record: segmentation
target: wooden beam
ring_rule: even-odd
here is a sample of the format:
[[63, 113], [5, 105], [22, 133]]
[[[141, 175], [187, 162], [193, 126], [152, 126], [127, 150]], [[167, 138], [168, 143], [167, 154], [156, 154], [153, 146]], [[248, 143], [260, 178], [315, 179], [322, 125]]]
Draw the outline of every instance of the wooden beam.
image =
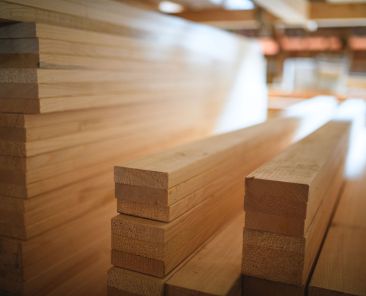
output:
[[343, 192], [330, 228], [320, 255], [310, 283], [309, 296], [328, 295], [364, 295], [366, 291], [366, 282], [362, 279], [366, 272], [366, 222], [365, 215], [366, 201], [365, 197], [366, 187], [366, 163], [364, 162], [362, 173], [350, 180], [348, 180]]
[[179, 13], [173, 15], [187, 19], [192, 21], [201, 22], [208, 22], [231, 21], [252, 21], [256, 20], [256, 10], [236, 10], [214, 9], [207, 9], [205, 10], [198, 10], [200, 11], [193, 10], [189, 10]]
[[196, 296], [223, 295], [241, 295], [241, 270], [242, 242], [242, 231], [244, 223], [244, 213], [241, 213], [229, 223], [189, 261], [167, 281], [166, 295], [171, 296], [198, 295]]
[[[118, 199], [118, 210], [123, 213], [166, 222], [173, 220], [202, 201], [209, 198], [229, 182], [242, 178], [248, 173], [280, 150], [284, 143], [288, 143], [297, 127], [297, 123], [289, 118], [283, 118], [252, 127], [210, 138], [167, 151], [153, 157], [149, 157], [129, 163], [123, 166], [117, 166], [115, 170], [116, 186], [116, 195]], [[271, 149], [262, 150], [268, 143], [272, 143]], [[153, 183], [161, 178], [161, 183]], [[185, 157], [176, 157], [181, 154]], [[237, 166], [238, 161], [242, 166]], [[232, 180], [226, 177], [231, 176]]]
[[343, 169], [347, 151], [350, 123], [332, 121], [298, 143], [292, 146], [270, 162], [259, 168], [246, 178], [245, 210], [246, 216], [244, 235], [243, 258], [243, 274], [250, 276], [302, 287], [306, 284], [311, 268], [314, 263], [324, 236], [341, 187], [343, 183]]
[[230, 29], [234, 29], [251, 27], [255, 27], [258, 25], [257, 18], [255, 10], [235, 10], [213, 9], [207, 9], [205, 10], [188, 10], [181, 13], [173, 14], [176, 16], [184, 18], [193, 21], [222, 28]]
[[322, 2], [315, 2], [311, 3], [309, 13], [310, 19], [315, 20], [329, 20], [333, 19], [333, 20], [356, 19], [366, 19], [366, 3], [342, 3], [334, 4]]
[[264, 0], [254, 0], [254, 2], [272, 14], [282, 19], [285, 23], [292, 24], [300, 24], [305, 25], [308, 19], [308, 2], [305, 0], [274, 0], [270, 1]]

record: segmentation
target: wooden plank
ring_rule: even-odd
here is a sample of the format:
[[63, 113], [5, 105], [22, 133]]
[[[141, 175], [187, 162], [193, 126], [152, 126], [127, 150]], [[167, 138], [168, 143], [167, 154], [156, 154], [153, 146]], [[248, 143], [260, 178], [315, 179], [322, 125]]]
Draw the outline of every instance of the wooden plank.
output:
[[[132, 126], [123, 125], [121, 126], [113, 124], [113, 122], [105, 124], [104, 128], [94, 130], [92, 129], [73, 133], [59, 132], [61, 136], [45, 139], [37, 139], [29, 142], [0, 140], [0, 155], [21, 156], [33, 156], [84, 144], [95, 142], [99, 140], [112, 138], [130, 134], [144, 126], [144, 122], [138, 120], [143, 118], [142, 113], [134, 118], [134, 114], [129, 113], [126, 121], [123, 117], [118, 119]], [[162, 129], [173, 131], [179, 129], [179, 127], [190, 122], [193, 123], [200, 119], [197, 117], [204, 107], [205, 102], [201, 102], [201, 106], [198, 102], [193, 99], [185, 101], [164, 102], [168, 107], [159, 109], [157, 105], [149, 105], [153, 108], [151, 114], [145, 114], [145, 120], [153, 121], [155, 125], [162, 125], [176, 123], [168, 127]], [[177, 122], [177, 115], [173, 112], [169, 112], [169, 107], [172, 108], [182, 106], [188, 106], [196, 105], [197, 109], [193, 112], [184, 111], [187, 117]], [[143, 110], [148, 109], [148, 105], [140, 105]], [[58, 129], [54, 125], [51, 129]], [[136, 108], [139, 112], [139, 107], [137, 104]], [[64, 124], [66, 130], [69, 128]]]
[[318, 260], [309, 285], [309, 295], [364, 295], [366, 292], [366, 287], [363, 275], [366, 273], [365, 267], [366, 233], [366, 221], [364, 213], [365, 205], [365, 200], [364, 195], [365, 189], [366, 165], [364, 164], [362, 173], [356, 177], [348, 180], [339, 202], [329, 230], [327, 235]]
[[343, 192], [334, 217], [332, 221], [334, 225], [345, 226], [351, 228], [366, 228], [366, 221], [364, 213], [364, 209], [366, 208], [366, 200], [364, 197], [366, 186], [365, 182], [366, 176], [366, 169], [364, 169], [362, 174], [357, 177], [353, 179], [348, 179]]
[[[110, 234], [108, 225], [108, 221], [112, 215], [114, 206], [113, 199], [110, 195], [109, 201], [96, 211], [89, 213], [41, 235], [26, 241], [21, 241], [1, 237], [1, 245], [8, 246], [7, 248], [2, 248], [0, 258], [2, 259], [0, 264], [1, 268], [6, 268], [6, 272], [2, 274], [1, 278], [6, 280], [12, 273], [14, 276], [11, 282], [13, 282], [12, 291], [22, 289], [24, 295], [32, 295], [45, 293], [54, 287], [47, 284], [49, 279], [48, 277], [61, 278], [72, 275], [67, 273], [67, 268], [72, 268], [76, 261], [81, 259], [84, 260], [94, 254], [93, 260], [97, 259], [96, 254], [102, 250], [107, 250], [110, 243]], [[41, 252], [38, 246], [43, 246]], [[90, 241], [90, 245], [84, 243]], [[94, 239], [97, 234], [98, 240]]]
[[242, 283], [242, 290], [244, 295], [255, 296], [267, 295], [276, 296], [302, 296], [306, 295], [304, 286], [299, 286], [286, 284], [279, 282], [271, 281], [259, 278], [247, 276], [243, 276]]
[[[266, 160], [272, 157], [292, 141], [298, 125], [297, 119], [289, 118], [282, 118], [230, 133], [221, 135], [173, 149], [157, 155], [134, 161], [124, 166], [115, 167], [115, 179], [122, 184], [116, 184], [116, 195], [118, 199], [118, 208], [120, 212], [167, 222], [173, 220], [205, 199], [230, 181], [235, 179], [240, 180], [248, 173]], [[163, 176], [164, 187], [156, 188], [162, 183], [157, 183], [159, 176]], [[272, 149], [267, 149], [270, 142]], [[237, 163], [244, 164], [238, 167]]]
[[364, 19], [366, 16], [366, 3], [331, 3], [313, 2], [310, 6], [309, 14], [311, 19], [318, 20], [331, 20], [358, 19]]
[[[112, 265], [160, 277], [163, 277], [171, 271], [181, 262], [189, 256], [234, 215], [239, 212], [242, 204], [243, 190], [242, 182], [234, 182], [214, 194], [214, 195], [180, 217], [169, 223], [160, 222], [124, 215], [119, 215], [113, 218], [112, 223]], [[135, 229], [139, 231], [133, 231]]]
[[[238, 249], [236, 253], [241, 257], [241, 236], [243, 221], [242, 214], [240, 216], [229, 224], [223, 227], [214, 239], [210, 241], [204, 246], [200, 248], [189, 257], [176, 267], [173, 271], [163, 278], [156, 277], [116, 267], [113, 267], [108, 274], [108, 295], [143, 295], [147, 296], [156, 295], [171, 295], [170, 288], [165, 286], [177, 275], [186, 268], [187, 265], [191, 265], [198, 260], [200, 261], [202, 256], [206, 257], [214, 255], [220, 244], [222, 238], [229, 236], [232, 237], [233, 233], [226, 231], [235, 228], [236, 237], [235, 238], [238, 242], [238, 244], [232, 245], [232, 248]], [[235, 275], [231, 278], [235, 278], [234, 282], [237, 282], [237, 276], [240, 276], [240, 258], [239, 263], [238, 271], [233, 267], [228, 267], [222, 260], [221, 264], [226, 266], [226, 270], [230, 270]], [[226, 254], [234, 261], [235, 261], [232, 254]], [[227, 285], [230, 281], [230, 278], [227, 274]], [[219, 248], [221, 252], [226, 252], [221, 249]], [[234, 223], [236, 227], [232, 227]], [[206, 270], [202, 270], [203, 274]]]
[[366, 286], [364, 281], [366, 258], [366, 228], [355, 228], [339, 225], [335, 225], [331, 227], [327, 236], [310, 283], [309, 295], [325, 296], [330, 295], [365, 295], [366, 291]]
[[[117, 183], [161, 189], [167, 189], [185, 181], [194, 174], [196, 175], [209, 169], [215, 167], [215, 165], [226, 158], [228, 148], [234, 147], [238, 144], [242, 143], [243, 139], [238, 139], [238, 134], [243, 134], [250, 138], [257, 134], [257, 130], [266, 129], [271, 124], [265, 123], [235, 132], [221, 135], [200, 141], [197, 146], [189, 145], [172, 149], [166, 153], [163, 152], [149, 157], [131, 161], [122, 166], [116, 166], [115, 171], [115, 182]], [[271, 122], [275, 126], [278, 124], [284, 127], [287, 124], [297, 126], [297, 120], [293, 118], [283, 118]]]
[[[343, 182], [343, 170], [347, 149], [350, 124], [346, 122], [332, 121], [298, 143], [292, 146], [270, 162], [255, 171], [246, 178], [246, 187], [245, 210], [247, 214], [244, 235], [243, 260], [243, 274], [250, 276], [294, 285], [303, 286], [306, 282], [325, 233], [341, 187]], [[255, 216], [257, 212], [261, 215], [252, 223], [249, 219]], [[296, 227], [287, 227], [296, 223]]]
[[236, 295], [241, 295], [241, 267], [242, 245], [242, 231], [244, 224], [244, 214], [240, 214], [230, 222], [222, 228], [218, 234], [210, 241], [167, 281], [166, 295]]
[[[12, 196], [23, 198], [29, 198], [71, 183], [76, 180], [81, 180], [97, 174], [102, 170], [112, 168], [114, 163], [143, 155], [148, 152], [155, 152], [158, 147], [167, 147], [171, 143], [180, 143], [185, 142], [189, 139], [194, 139], [203, 135], [205, 131], [199, 131], [192, 128], [188, 128], [181, 130], [172, 131], [155, 137], [161, 142], [145, 141], [142, 135], [138, 135], [121, 137], [116, 141], [109, 141], [103, 145], [87, 145], [84, 147], [76, 147], [62, 152], [66, 153], [52, 153], [39, 158], [43, 161], [55, 154], [60, 159], [64, 154], [68, 157], [65, 162], [55, 163], [49, 165], [41, 168], [39, 173], [36, 168], [29, 176], [38, 178], [49, 171], [51, 172], [49, 176], [27, 184], [25, 179], [20, 171], [9, 173], [9, 169], [2, 170], [3, 188], [0, 190], [5, 194]], [[72, 157], [76, 154], [85, 151], [93, 151], [99, 147], [108, 146], [108, 144], [116, 144], [125, 142], [126, 141], [136, 141], [135, 144], [124, 147], [118, 151], [117, 149], [113, 150], [113, 156], [106, 154], [98, 154], [90, 159], [88, 159], [87, 155], [79, 160], [73, 160]], [[167, 140], [166, 136], [175, 136], [174, 141]], [[52, 171], [52, 167], [59, 169], [59, 171]], [[74, 168], [79, 168], [79, 172], [73, 171]], [[26, 184], [29, 187], [25, 188]]]

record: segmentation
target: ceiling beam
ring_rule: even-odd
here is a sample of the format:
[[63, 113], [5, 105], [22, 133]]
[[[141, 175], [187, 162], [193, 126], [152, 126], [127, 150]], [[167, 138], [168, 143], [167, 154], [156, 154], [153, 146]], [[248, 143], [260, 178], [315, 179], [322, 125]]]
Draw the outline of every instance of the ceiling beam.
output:
[[270, 13], [278, 17], [285, 23], [289, 24], [302, 25], [306, 25], [308, 20], [308, 0], [269, 0], [271, 1], [265, 0], [254, 0], [255, 3], [266, 10]]
[[331, 19], [335, 20], [354, 19], [366, 19], [366, 3], [340, 3], [334, 4], [322, 2], [313, 2], [310, 7], [310, 18], [314, 20], [322, 20]]
[[[236, 10], [214, 9], [208, 9], [204, 10], [197, 11], [193, 10], [187, 10], [180, 13], [174, 14], [174, 15], [193, 21], [222, 28], [229, 29], [258, 28], [259, 22], [259, 16], [257, 10]], [[272, 22], [278, 19], [266, 12], [262, 11], [262, 17], [264, 16]]]
[[177, 16], [182, 17], [186, 19], [202, 23], [207, 22], [233, 21], [249, 21], [256, 20], [256, 14], [255, 10], [235, 10], [213, 9], [208, 9], [204, 10], [187, 10], [173, 15]]
[[[305, 21], [304, 16], [297, 18], [295, 16], [302, 13], [292, 13], [292, 18], [296, 19], [295, 23], [289, 21], [290, 17], [285, 21], [277, 16], [274, 16], [274, 11], [269, 8], [263, 8], [260, 15], [257, 10], [227, 10], [219, 8], [199, 10], [186, 10], [181, 13], [174, 14], [174, 15], [198, 22], [226, 29], [245, 29], [258, 28], [263, 17], [271, 23], [283, 22], [288, 25], [296, 25], [306, 26], [309, 20], [317, 22], [319, 27], [352, 26], [366, 25], [366, 3], [335, 4], [323, 2], [311, 2], [307, 8], [309, 12]], [[294, 5], [299, 0], [263, 0], [267, 6], [271, 6], [276, 2], [280, 8], [280, 3], [290, 2]], [[296, 9], [292, 7], [292, 12]], [[257, 2], [262, 0], [254, 0]]]
[[254, 28], [258, 26], [255, 10], [235, 10], [213, 9], [205, 9], [207, 10], [195, 11], [191, 10], [176, 14], [174, 15], [193, 21], [226, 29], [235, 29], [250, 28]]

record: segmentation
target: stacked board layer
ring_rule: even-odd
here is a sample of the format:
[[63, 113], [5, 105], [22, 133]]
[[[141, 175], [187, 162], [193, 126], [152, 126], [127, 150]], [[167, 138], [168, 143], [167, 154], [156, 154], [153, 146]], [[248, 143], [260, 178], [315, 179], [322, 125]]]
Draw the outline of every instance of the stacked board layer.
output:
[[[256, 170], [246, 178], [245, 208], [246, 216], [243, 242], [243, 274], [247, 277], [243, 283], [244, 292], [254, 295], [264, 293], [264, 287], [268, 286], [271, 295], [289, 295], [303, 295], [305, 287], [317, 257], [343, 183], [344, 171], [344, 165], [347, 152], [350, 123], [346, 121], [331, 121], [298, 143], [292, 146], [271, 161]], [[260, 284], [256, 284], [255, 278], [259, 279]]]
[[[293, 141], [296, 136], [301, 120], [294, 118], [287, 117], [276, 119], [248, 128], [194, 142], [115, 167], [116, 194], [120, 214], [112, 219], [112, 263], [114, 267], [109, 271], [108, 283], [110, 295], [123, 295], [130, 293], [134, 295], [163, 295], [165, 284], [169, 295], [190, 295], [195, 292], [199, 295], [228, 295], [232, 292], [240, 293], [240, 269], [241, 255], [238, 251], [241, 247], [241, 238], [237, 229], [243, 226], [241, 216], [244, 192], [244, 177], [255, 168], [278, 153]], [[216, 266], [214, 256], [222, 256], [228, 260]], [[207, 279], [206, 283], [189, 280], [196, 276]], [[224, 244], [230, 244], [229, 240], [234, 244], [229, 255]], [[215, 235], [222, 226], [222, 231]]]
[[[256, 46], [250, 51], [251, 43], [223, 32], [172, 18], [132, 8], [114, 1], [25, 1], [0, 1], [0, 144], [0, 281], [0, 291], [24, 295], [106, 295], [105, 278], [109, 263], [111, 233], [109, 222], [115, 211], [113, 187], [113, 165], [190, 140], [211, 134], [237, 74], [237, 60], [245, 59], [248, 54], [261, 58]], [[226, 45], [217, 50], [215, 42]]]

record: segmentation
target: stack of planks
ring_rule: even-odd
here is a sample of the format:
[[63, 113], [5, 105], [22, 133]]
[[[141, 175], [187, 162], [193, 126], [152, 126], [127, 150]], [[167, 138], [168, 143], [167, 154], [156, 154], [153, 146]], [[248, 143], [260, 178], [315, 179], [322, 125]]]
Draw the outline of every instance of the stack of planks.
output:
[[292, 146], [271, 161], [256, 170], [246, 178], [245, 201], [245, 207], [246, 217], [245, 221], [242, 270], [244, 275], [243, 285], [244, 293], [251, 295], [304, 295], [305, 287], [319, 251], [343, 183], [344, 171], [344, 165], [347, 151], [350, 123], [346, 121], [331, 121], [298, 143]]
[[[176, 19], [138, 10], [111, 0], [99, 1], [74, 0], [43, 1], [16, 0], [0, 2], [0, 113], [0, 293], [7, 292], [26, 295], [102, 295], [106, 293], [105, 275], [109, 266], [110, 232], [110, 221], [115, 209], [113, 194], [113, 165], [190, 140], [211, 134], [236, 74], [236, 60], [246, 59], [250, 44], [244, 40], [223, 32]], [[212, 45], [215, 41], [225, 45], [219, 51]], [[260, 59], [260, 52], [249, 51]], [[203, 35], [205, 42], [190, 42], [200, 39]]]
[[194, 142], [130, 162], [115, 168], [116, 195], [119, 214], [112, 219], [112, 263], [114, 267], [109, 271], [108, 286], [110, 295], [163, 295], [165, 287], [167, 295], [240, 295], [243, 216], [242, 207], [244, 193], [243, 178], [254, 169], [277, 154], [296, 138], [304, 119], [292, 117], [282, 117], [248, 128]]
[[344, 109], [339, 118], [350, 118], [353, 122], [349, 152], [347, 159], [346, 182], [326, 237], [309, 285], [309, 296], [350, 295], [366, 295], [366, 283], [365, 279], [366, 271], [366, 218], [365, 214], [366, 204], [366, 156], [364, 152], [366, 147], [366, 119], [365, 115], [366, 109], [366, 102], [362, 100], [349, 100], [343, 104], [349, 107]]

